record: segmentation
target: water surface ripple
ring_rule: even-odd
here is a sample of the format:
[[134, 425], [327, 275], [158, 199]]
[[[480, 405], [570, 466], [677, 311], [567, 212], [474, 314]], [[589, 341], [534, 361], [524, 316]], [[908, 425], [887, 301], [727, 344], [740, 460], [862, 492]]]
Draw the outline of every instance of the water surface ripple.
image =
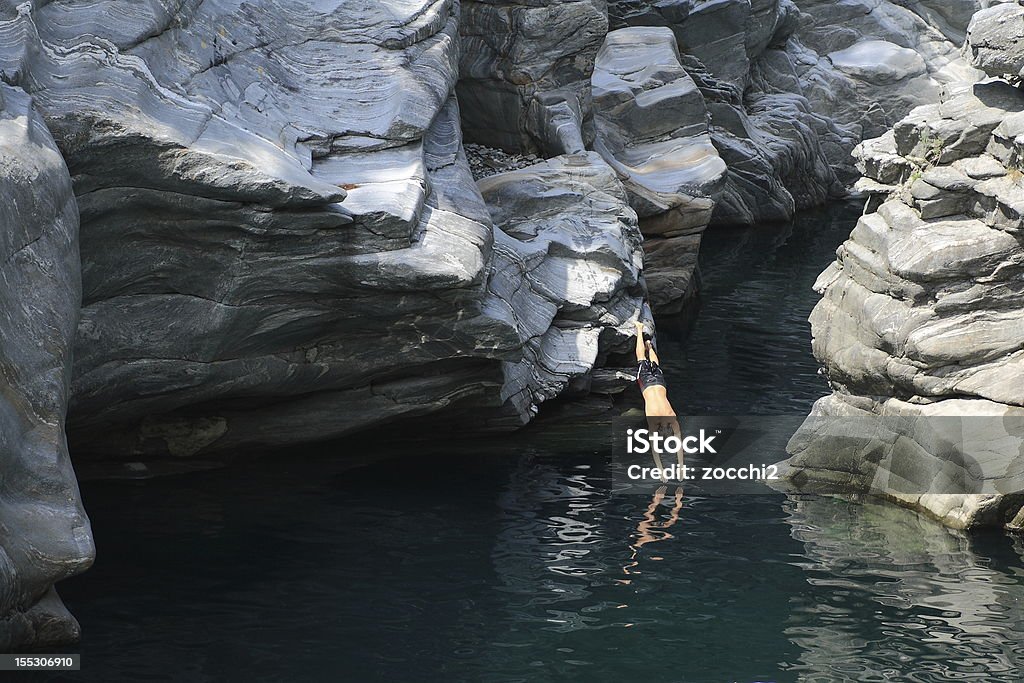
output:
[[[82, 492], [93, 519], [99, 553], [95, 569], [62, 585], [61, 592], [84, 628], [82, 673], [49, 680], [132, 681], [475, 681], [501, 683], [550, 681], [739, 682], [770, 681], [1020, 681], [1024, 660], [1024, 574], [1020, 547], [998, 533], [969, 539], [901, 509], [771, 493], [726, 497], [668, 487], [649, 496], [612, 495], [607, 449], [580, 438], [547, 438], [529, 431], [513, 439], [448, 449], [419, 449], [407, 458], [350, 469], [343, 458], [287, 456], [200, 474], [139, 482], [85, 481]], [[816, 298], [809, 286], [848, 232], [856, 211], [807, 214], [792, 225], [710, 233], [703, 257], [705, 295], [697, 320], [662, 323], [661, 341], [675, 401], [691, 414], [801, 414], [826, 391], [809, 353], [806, 317]]]

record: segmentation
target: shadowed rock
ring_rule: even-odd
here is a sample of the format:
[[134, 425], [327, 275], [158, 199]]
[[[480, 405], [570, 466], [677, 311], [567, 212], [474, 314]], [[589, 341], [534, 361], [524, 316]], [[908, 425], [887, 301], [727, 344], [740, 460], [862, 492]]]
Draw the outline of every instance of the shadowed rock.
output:
[[604, 0], [532, 0], [522, 3], [503, 0], [467, 0], [461, 3], [460, 31], [462, 40], [461, 77], [458, 88], [464, 132], [468, 141], [519, 153], [538, 153], [544, 156], [582, 152], [593, 140], [590, 80], [595, 55], [607, 30], [607, 19]]
[[30, 645], [43, 647], [68, 643], [78, 638], [78, 623], [64, 608], [52, 584], [82, 571], [91, 564], [94, 550], [89, 523], [82, 508], [64, 434], [72, 345], [78, 313], [80, 286], [77, 246], [78, 218], [68, 170], [29, 97], [17, 89], [0, 84], [0, 650], [9, 652]]

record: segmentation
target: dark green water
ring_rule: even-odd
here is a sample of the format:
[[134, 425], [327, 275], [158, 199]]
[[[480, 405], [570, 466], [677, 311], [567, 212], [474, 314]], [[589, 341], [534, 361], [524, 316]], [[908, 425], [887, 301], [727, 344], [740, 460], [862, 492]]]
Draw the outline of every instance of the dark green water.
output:
[[[93, 571], [60, 586], [63, 597], [83, 625], [83, 671], [69, 681], [563, 681], [727, 682], [778, 681], [1020, 681], [1024, 654], [1024, 562], [1011, 540], [996, 534], [969, 539], [899, 509], [777, 494], [709, 496], [694, 488], [677, 498], [673, 487], [660, 496], [610, 495], [609, 448], [580, 434], [527, 432], [502, 442], [416, 449], [406, 457], [351, 469], [341, 451], [238, 464], [226, 470], [146, 481], [98, 481], [82, 484], [100, 554]], [[709, 234], [703, 256], [706, 293], [695, 321], [661, 321], [660, 342], [675, 402], [685, 414], [801, 414], [826, 390], [809, 352], [808, 314], [816, 299], [809, 286], [853, 225], [849, 209], [803, 216], [795, 225]]]

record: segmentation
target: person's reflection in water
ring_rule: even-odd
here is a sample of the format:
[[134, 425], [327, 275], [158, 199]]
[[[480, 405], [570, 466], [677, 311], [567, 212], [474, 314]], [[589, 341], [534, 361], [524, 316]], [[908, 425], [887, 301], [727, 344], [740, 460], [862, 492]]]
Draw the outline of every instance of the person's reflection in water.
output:
[[[635, 570], [639, 563], [638, 556], [642, 547], [646, 544], [670, 539], [674, 536], [666, 530], [678, 523], [683, 504], [683, 486], [676, 486], [671, 510], [668, 519], [660, 522], [656, 520], [656, 513], [664, 500], [668, 489], [667, 485], [662, 485], [655, 491], [652, 500], [637, 527], [636, 534], [636, 541], [629, 546], [632, 552], [630, 560], [623, 568], [623, 573], [627, 575], [641, 574], [640, 570]], [[619, 583], [630, 584], [632, 579], [618, 579]]]

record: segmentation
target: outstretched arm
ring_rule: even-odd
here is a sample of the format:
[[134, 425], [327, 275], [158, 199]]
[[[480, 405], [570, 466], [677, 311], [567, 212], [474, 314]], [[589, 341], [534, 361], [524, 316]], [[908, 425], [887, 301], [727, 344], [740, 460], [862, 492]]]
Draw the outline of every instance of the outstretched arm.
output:
[[648, 355], [649, 359], [655, 364], [660, 365], [660, 360], [654, 347], [652, 343], [648, 341], [646, 344], [646, 348]]
[[636, 358], [638, 362], [642, 361], [647, 359], [647, 350], [644, 338], [644, 323], [638, 320], [634, 323], [636, 330]]

